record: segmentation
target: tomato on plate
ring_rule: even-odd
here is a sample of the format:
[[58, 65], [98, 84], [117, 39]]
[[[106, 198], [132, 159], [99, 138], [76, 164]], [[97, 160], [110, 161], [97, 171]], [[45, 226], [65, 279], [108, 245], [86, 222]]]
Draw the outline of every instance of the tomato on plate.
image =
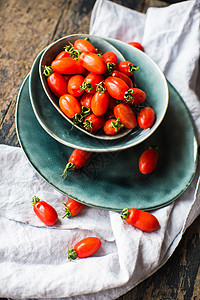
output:
[[113, 63], [115, 65], [117, 64], [118, 60], [117, 56], [114, 52], [110, 51], [105, 52], [102, 56], [102, 57], [106, 63]]
[[93, 97], [91, 103], [91, 109], [93, 113], [97, 116], [101, 116], [107, 111], [109, 104], [109, 95], [106, 91], [104, 92], [96, 92]]
[[81, 107], [87, 107], [87, 108], [91, 109], [91, 102], [93, 95], [94, 94], [89, 93], [85, 93], [87, 92], [83, 93], [82, 98], [81, 96], [80, 103]]
[[130, 42], [127, 44], [131, 45], [136, 48], [144, 52], [144, 49], [141, 43], [137, 42]]
[[129, 61], [121, 61], [123, 62], [119, 62], [116, 67], [118, 71], [119, 71], [125, 74], [130, 77], [130, 76], [134, 74], [135, 71], [139, 70], [139, 67], [134, 65]]
[[86, 91], [88, 93], [95, 93], [96, 91], [96, 89], [99, 83], [100, 83], [104, 80], [104, 76], [102, 75], [90, 73], [85, 77], [83, 84], [82, 85], [82, 89]]
[[101, 246], [101, 242], [99, 238], [95, 237], [88, 237], [78, 242], [74, 247], [74, 248], [69, 250], [68, 253], [68, 259], [70, 260], [74, 260], [78, 257], [79, 258], [85, 258], [90, 256], [97, 252]]
[[135, 114], [132, 109], [128, 104], [121, 103], [114, 107], [114, 112], [115, 118], [120, 120], [120, 124], [121, 122], [126, 128], [131, 129], [135, 128], [137, 126], [137, 122]]
[[128, 104], [131, 105], [137, 105], [143, 103], [146, 99], [146, 93], [142, 90], [138, 88], [130, 88], [129, 90], [125, 92], [123, 102]]
[[142, 174], [151, 174], [149, 173], [153, 172], [157, 165], [158, 159], [158, 153], [157, 148], [151, 147], [150, 148], [143, 152], [139, 159], [139, 169]]
[[69, 94], [65, 94], [59, 98], [59, 106], [62, 111], [68, 118], [72, 119], [76, 114], [80, 114], [81, 112], [81, 107], [79, 101], [73, 96]]
[[151, 127], [153, 124], [155, 120], [155, 113], [153, 109], [154, 108], [149, 107], [145, 107], [141, 109], [138, 114], [137, 118], [138, 124], [142, 129], [146, 129]]
[[78, 97], [82, 95], [84, 91], [84, 90], [81, 89], [84, 79], [85, 78], [81, 75], [75, 75], [71, 76], [71, 77], [68, 82], [68, 93], [75, 97]]
[[71, 57], [67, 58], [65, 58], [54, 60], [51, 64], [52, 69], [56, 72], [61, 73], [59, 74], [69, 75], [82, 74], [85, 70], [85, 69], [82, 65], [79, 59], [76, 60]]
[[64, 50], [65, 51], [61, 51], [56, 57], [55, 60], [59, 60], [63, 58], [69, 58], [70, 57], [70, 53], [69, 53]]
[[108, 120], [107, 120], [104, 125], [103, 128], [104, 132], [108, 135], [114, 135], [118, 133], [123, 126], [124, 128], [124, 125], [120, 123], [120, 120], [118, 119], [112, 118]]
[[66, 218], [64, 217], [70, 218], [70, 217], [78, 215], [82, 210], [85, 206], [85, 205], [71, 198], [69, 198], [66, 203], [67, 204], [63, 203], [65, 206], [65, 213], [63, 217], [61, 218]]
[[32, 200], [33, 209], [38, 218], [45, 224], [49, 226], [51, 226], [55, 224], [58, 220], [58, 215], [55, 209], [49, 204], [45, 201], [41, 201], [38, 197], [34, 196]]
[[57, 97], [60, 97], [68, 92], [67, 83], [67, 82], [63, 75], [62, 75], [58, 73], [53, 71], [51, 67], [49, 67], [45, 66], [43, 73], [46, 77], [47, 75], [47, 82], [50, 89]]
[[105, 121], [105, 120], [104, 116], [96, 116], [96, 115], [92, 113], [92, 114], [88, 115], [90, 116], [85, 117], [83, 124], [84, 124], [84, 127], [87, 131], [92, 132], [98, 131], [98, 130], [102, 128]]
[[92, 152], [82, 150], [78, 149], [75, 149], [70, 156], [68, 160], [68, 162], [61, 176], [65, 178], [64, 179], [66, 178], [68, 172], [70, 171], [74, 171], [74, 170], [82, 168], [90, 158], [92, 154]]
[[105, 85], [109, 94], [109, 95], [118, 100], [123, 100], [124, 98], [124, 94], [129, 88], [129, 87], [124, 80], [121, 79], [121, 78], [109, 76], [109, 77], [106, 78], [104, 82]]
[[117, 70], [113, 70], [111, 74], [111, 76], [121, 78], [124, 82], [125, 80], [126, 84], [130, 87], [128, 88], [133, 88], [134, 84], [133, 86], [133, 82], [130, 77], [123, 73]]
[[143, 231], [150, 232], [157, 230], [160, 226], [160, 225], [156, 217], [152, 214], [148, 212], [143, 211], [135, 208], [129, 208], [131, 209], [125, 208], [124, 208], [121, 213], [121, 218], [131, 225]]
[[82, 66], [89, 71], [95, 74], [102, 74], [106, 72], [107, 68], [107, 66], [103, 58], [100, 56], [94, 53], [87, 53], [83, 52], [80, 56], [80, 61], [82, 62]]
[[84, 39], [77, 39], [74, 43], [74, 49], [77, 50], [87, 53], [97, 53], [97, 50], [96, 49], [88, 40]]

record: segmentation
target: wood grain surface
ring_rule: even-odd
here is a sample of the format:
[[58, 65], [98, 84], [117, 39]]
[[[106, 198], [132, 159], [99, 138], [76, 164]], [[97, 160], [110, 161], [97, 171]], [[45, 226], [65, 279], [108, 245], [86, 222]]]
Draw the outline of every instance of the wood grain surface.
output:
[[[74, 33], [88, 33], [90, 17], [95, 0], [33, 0], [0, 0], [0, 99], [0, 143], [10, 145], [19, 146], [16, 133], [15, 124], [15, 110], [18, 92], [24, 79], [29, 72], [34, 59], [41, 50], [50, 43], [66, 35]], [[125, 295], [121, 296], [118, 300], [129, 300], [133, 299], [140, 300], [158, 299], [162, 300], [167, 299], [200, 299], [200, 244], [199, 240], [200, 226], [200, 216], [196, 220], [185, 233], [179, 245], [172, 256], [164, 266], [153, 275], [144, 281]], [[115, 0], [115, 2], [144, 13], [149, 7], [154, 6], [158, 7], [165, 6], [177, 1], [137, 0]]]

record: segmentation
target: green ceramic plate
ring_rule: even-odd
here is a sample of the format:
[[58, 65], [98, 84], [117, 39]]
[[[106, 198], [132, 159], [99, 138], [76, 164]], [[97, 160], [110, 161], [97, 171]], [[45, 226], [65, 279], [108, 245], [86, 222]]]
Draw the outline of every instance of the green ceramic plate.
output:
[[[120, 211], [125, 207], [135, 207], [141, 209], [149, 210], [163, 206], [175, 200], [190, 184], [196, 170], [197, 154], [197, 145], [193, 123], [189, 113], [183, 101], [175, 89], [169, 83], [169, 105], [166, 116], [156, 132], [149, 138], [139, 145], [122, 151], [103, 153], [94, 153], [90, 162], [80, 171], [69, 173], [65, 181], [60, 175], [63, 170], [72, 151], [72, 149], [60, 143], [50, 136], [40, 125], [34, 114], [31, 104], [29, 94], [29, 75], [25, 80], [19, 93], [16, 114], [16, 124], [18, 136], [21, 146], [30, 162], [42, 177], [58, 190], [63, 193], [81, 202], [91, 206]], [[156, 169], [151, 175], [145, 176], [139, 173], [138, 166], [138, 159], [141, 153], [152, 144], [158, 145], [160, 149], [159, 156], [159, 162]]]

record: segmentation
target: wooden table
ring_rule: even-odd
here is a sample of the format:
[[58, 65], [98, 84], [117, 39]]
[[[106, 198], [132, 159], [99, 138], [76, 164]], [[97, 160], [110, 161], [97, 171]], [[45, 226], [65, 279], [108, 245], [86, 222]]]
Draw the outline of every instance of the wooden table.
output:
[[[74, 33], [88, 33], [90, 16], [95, 0], [33, 0], [0, 0], [0, 13], [1, 19], [0, 24], [1, 28], [0, 37], [1, 44], [0, 49], [0, 79], [1, 85], [0, 94], [1, 98], [0, 105], [0, 143], [16, 146], [19, 146], [15, 129], [15, 110], [17, 95], [20, 87], [25, 77], [29, 72], [34, 59], [39, 52], [47, 45], [51, 42], [66, 35]], [[139, 299], [143, 300], [154, 299], [200, 299], [200, 270], [199, 266], [200, 260], [200, 218], [199, 216], [186, 232], [175, 252], [166, 264], [157, 272], [125, 295], [118, 298], [121, 300]], [[145, 13], [148, 7], [153, 6], [166, 6], [177, 1], [170, 1], [166, 2], [154, 0], [115, 0], [115, 2], [136, 10]]]

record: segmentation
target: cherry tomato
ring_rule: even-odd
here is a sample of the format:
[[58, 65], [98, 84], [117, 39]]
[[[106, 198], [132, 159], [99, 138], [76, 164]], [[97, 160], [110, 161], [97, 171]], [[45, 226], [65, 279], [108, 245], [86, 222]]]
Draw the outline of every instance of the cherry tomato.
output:
[[99, 238], [95, 237], [88, 237], [78, 242], [74, 247], [74, 249], [69, 250], [68, 253], [68, 259], [73, 260], [74, 260], [78, 257], [79, 258], [85, 258], [90, 256], [97, 252], [101, 246], [101, 242]]
[[83, 39], [79, 39], [75, 41], [74, 44], [74, 49], [77, 50], [87, 53], [91, 52], [92, 53], [97, 53], [97, 51], [95, 47], [87, 40]]
[[146, 93], [140, 89], [138, 88], [130, 88], [129, 90], [125, 92], [123, 102], [128, 104], [131, 105], [136, 105], [141, 103], [145, 101], [146, 99]]
[[116, 119], [120, 118], [120, 121], [126, 128], [131, 129], [135, 128], [137, 126], [137, 122], [135, 114], [131, 108], [128, 104], [121, 103], [114, 107], [114, 114]]
[[83, 81], [84, 81], [84, 77], [81, 75], [75, 75], [71, 77], [68, 82], [68, 93], [75, 97], [79, 97], [80, 96], [83, 94], [84, 90], [81, 89]]
[[124, 94], [129, 88], [129, 87], [125, 82], [125, 81], [120, 78], [110, 76], [106, 78], [104, 82], [105, 85], [109, 94], [109, 95], [118, 100], [123, 100], [124, 98]]
[[131, 45], [136, 48], [142, 51], [144, 51], [144, 49], [142, 45], [140, 44], [142, 43], [136, 42], [130, 42], [127, 44]]
[[116, 65], [118, 61], [118, 59], [115, 53], [111, 51], [109, 51], [105, 52], [102, 56], [102, 57], [106, 63], [114, 63], [112, 64]]
[[157, 150], [153, 148], [150, 148], [143, 152], [139, 159], [139, 169], [142, 174], [148, 174], [152, 172], [156, 167], [158, 160], [158, 152]]
[[125, 80], [126, 84], [130, 87], [128, 88], [133, 88], [134, 84], [133, 86], [133, 82], [130, 77], [123, 73], [117, 70], [113, 70], [111, 74], [111, 76], [121, 78], [124, 82]]
[[73, 96], [69, 94], [65, 94], [59, 98], [59, 106], [62, 111], [68, 118], [72, 119], [76, 114], [80, 114], [81, 112], [81, 107], [79, 101]]
[[139, 68], [138, 66], [134, 66], [133, 63], [132, 63], [129, 61], [121, 61], [123, 62], [119, 62], [116, 67], [118, 71], [119, 71], [125, 74], [130, 77], [130, 76], [134, 74], [134, 72], [138, 70]]
[[153, 124], [155, 120], [155, 113], [153, 109], [154, 108], [149, 107], [146, 107], [142, 108], [138, 114], [137, 119], [139, 125], [142, 129], [146, 129], [151, 127]]
[[90, 158], [92, 154], [92, 152], [85, 151], [83, 150], [75, 149], [70, 156], [68, 160], [68, 162], [61, 176], [65, 178], [64, 179], [66, 178], [68, 172], [70, 171], [74, 171], [74, 170], [82, 168]]
[[84, 68], [91, 72], [95, 74], [102, 74], [106, 72], [107, 68], [107, 66], [103, 58], [98, 55], [94, 53], [85, 53], [83, 52], [80, 56], [80, 61], [81, 61]]
[[58, 215], [56, 211], [51, 205], [44, 201], [39, 201], [41, 200], [37, 197], [35, 195], [32, 200], [33, 208], [34, 211], [38, 218], [45, 224], [49, 226], [51, 226], [55, 224], [58, 220]]
[[80, 100], [80, 104], [82, 107], [86, 107], [90, 109], [91, 109], [91, 102], [93, 95], [94, 94], [88, 93], [84, 93], [81, 98]]
[[85, 78], [83, 83], [82, 85], [82, 89], [86, 91], [88, 93], [94, 93], [96, 92], [96, 88], [98, 84], [104, 80], [104, 79], [103, 75], [93, 74], [94, 73], [89, 73]]
[[150, 213], [148, 212], [142, 211], [138, 209], [134, 208], [129, 208], [131, 209], [126, 208], [122, 210], [121, 215], [122, 220], [126, 220], [126, 222], [135, 227], [143, 231], [150, 232], [157, 230], [160, 226], [158, 221], [156, 217]]
[[61, 73], [59, 74], [69, 75], [80, 74], [84, 72], [85, 70], [85, 69], [82, 65], [79, 59], [77, 60], [75, 60], [71, 57], [67, 58], [63, 58], [58, 60], [54, 60], [51, 65], [52, 69], [56, 72]]
[[67, 204], [63, 203], [65, 206], [65, 215], [62, 217], [65, 218], [65, 217], [69, 218], [73, 216], [75, 216], [79, 214], [82, 210], [84, 208], [84, 204], [81, 203], [76, 201], [71, 198], [69, 198], [67, 202], [65, 203]]
[[94, 132], [102, 128], [105, 121], [105, 120], [104, 116], [96, 116], [95, 114], [91, 114], [85, 118], [84, 121], [84, 127], [87, 131], [92, 132]]
[[114, 119], [110, 119], [106, 121], [103, 127], [104, 132], [108, 135], [113, 135], [117, 134], [124, 125], [119, 122], [119, 119], [118, 119], [112, 118]]
[[62, 75], [58, 73], [53, 71], [51, 67], [49, 67], [45, 66], [43, 73], [46, 77], [47, 75], [47, 82], [50, 89], [57, 97], [60, 97], [68, 92], [67, 83], [67, 82], [63, 75]]
[[97, 91], [94, 95], [91, 102], [91, 109], [93, 113], [97, 116], [101, 116], [107, 111], [109, 104], [109, 95], [106, 91], [104, 92], [99, 92]]
[[66, 52], [67, 51], [63, 51], [61, 52], [56, 56], [55, 60], [59, 60], [63, 58], [69, 58], [70, 57], [70, 53]]

